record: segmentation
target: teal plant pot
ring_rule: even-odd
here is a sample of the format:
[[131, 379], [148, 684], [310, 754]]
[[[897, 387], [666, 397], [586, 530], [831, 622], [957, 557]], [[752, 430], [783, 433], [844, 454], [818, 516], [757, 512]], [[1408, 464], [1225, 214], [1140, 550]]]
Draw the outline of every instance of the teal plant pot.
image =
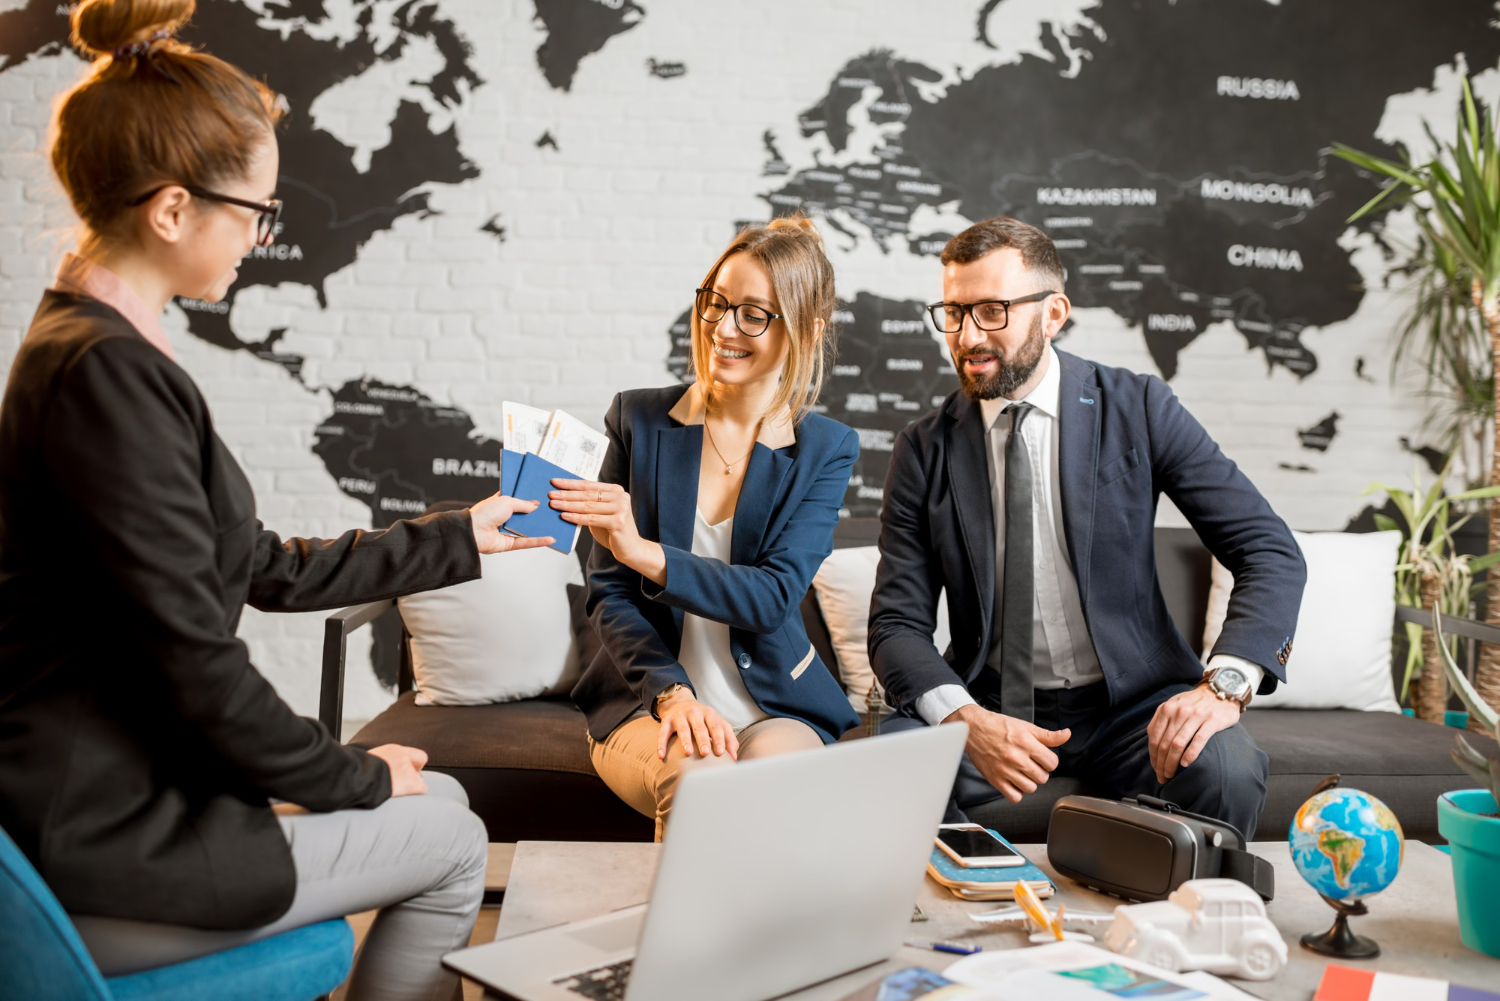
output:
[[1448, 792], [1438, 798], [1439, 830], [1451, 845], [1461, 939], [1466, 946], [1491, 956], [1500, 957], [1500, 817], [1493, 816], [1497, 811], [1497, 802], [1488, 790], [1472, 789]]

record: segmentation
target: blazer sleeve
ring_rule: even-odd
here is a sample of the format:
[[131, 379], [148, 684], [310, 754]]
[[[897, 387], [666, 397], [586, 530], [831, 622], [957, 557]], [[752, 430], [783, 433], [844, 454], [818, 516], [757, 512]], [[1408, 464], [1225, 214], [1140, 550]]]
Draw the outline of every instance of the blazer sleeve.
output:
[[283, 541], [276, 533], [262, 529], [256, 542], [249, 601], [258, 610], [277, 612], [318, 611], [430, 590], [478, 578], [482, 570], [468, 510], [438, 513], [413, 520], [398, 521], [385, 531], [352, 530], [333, 540], [291, 538]]
[[645, 596], [736, 629], [760, 634], [771, 633], [783, 627], [802, 601], [817, 570], [832, 551], [833, 534], [859, 448], [857, 433], [850, 429], [819, 469], [809, 489], [798, 502], [778, 535], [763, 549], [754, 565], [733, 565], [665, 545], [666, 583], [661, 588], [650, 580], [642, 582]]
[[226, 607], [216, 556], [217, 537], [202, 477], [203, 422], [207, 419], [191, 384], [152, 356], [157, 350], [143, 340], [112, 338], [92, 346], [63, 369], [42, 435], [45, 464], [81, 542], [69, 551], [89, 553], [89, 563], [75, 568], [82, 589], [101, 576], [112, 599], [128, 603], [117, 621], [129, 623], [133, 634], [120, 641], [139, 645], [160, 677], [140, 681], [165, 693], [179, 715], [217, 757], [261, 793], [318, 811], [377, 806], [390, 796], [390, 776], [384, 761], [336, 742], [319, 723], [296, 716], [250, 662], [247, 646], [228, 631], [233, 610]]
[[1188, 520], [1206, 546], [1233, 575], [1235, 581], [1222, 632], [1211, 655], [1226, 654], [1244, 658], [1266, 670], [1258, 693], [1267, 694], [1287, 678], [1279, 654], [1294, 635], [1307, 573], [1303, 556], [1288, 527], [1234, 462], [1228, 458], [1167, 385], [1155, 377], [1147, 377], [1146, 401], [1154, 480]]
[[[620, 562], [606, 546], [595, 544], [590, 554], [586, 612], [610, 659], [644, 706], [652, 707], [656, 696], [670, 685], [679, 684], [692, 688], [688, 674], [645, 613], [641, 574]], [[598, 480], [630, 487], [631, 445], [623, 427], [621, 395], [616, 395], [604, 419], [609, 444]], [[642, 512], [634, 512], [639, 527]]]
[[940, 564], [928, 546], [926, 504], [930, 488], [909, 429], [897, 437], [884, 490], [878, 565], [869, 616], [868, 649], [872, 668], [894, 706], [904, 708], [938, 686], [965, 684], [934, 645], [938, 604], [943, 585]]

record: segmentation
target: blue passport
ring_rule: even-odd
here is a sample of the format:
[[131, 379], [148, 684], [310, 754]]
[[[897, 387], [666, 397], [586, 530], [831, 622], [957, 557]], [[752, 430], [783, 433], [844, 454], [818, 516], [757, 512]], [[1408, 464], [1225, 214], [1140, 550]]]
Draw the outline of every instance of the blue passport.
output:
[[520, 469], [526, 454], [502, 448], [500, 462], [500, 494], [507, 496], [516, 496], [514, 491], [519, 477]]
[[[552, 536], [556, 541], [549, 547], [563, 553], [571, 553], [576, 542], [578, 526], [563, 520], [560, 513], [548, 505], [548, 493], [552, 489], [551, 480], [555, 478], [578, 479], [575, 474], [543, 459], [534, 453], [526, 453], [520, 462], [511, 496], [524, 500], [538, 500], [540, 504], [534, 512], [511, 515], [504, 527], [511, 534], [531, 538]], [[502, 464], [502, 486], [505, 474]]]

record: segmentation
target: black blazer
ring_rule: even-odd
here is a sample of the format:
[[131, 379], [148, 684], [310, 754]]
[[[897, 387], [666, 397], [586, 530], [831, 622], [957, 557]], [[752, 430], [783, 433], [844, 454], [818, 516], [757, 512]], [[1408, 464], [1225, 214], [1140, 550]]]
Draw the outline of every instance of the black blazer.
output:
[[88, 298], [48, 291], [14, 362], [0, 411], [0, 820], [69, 912], [224, 929], [261, 926], [286, 912], [296, 887], [292, 858], [267, 798], [284, 799], [317, 811], [376, 806], [390, 796], [389, 770], [380, 759], [334, 741], [319, 723], [296, 716], [255, 668], [235, 633], [244, 604], [275, 612], [327, 609], [479, 577], [480, 566], [467, 511], [400, 523], [383, 532], [350, 532], [333, 541], [280, 539], [259, 524], [249, 482], [215, 431], [205, 401], [189, 376], [110, 307]]
[[[1171, 619], [1159, 590], [1154, 553], [1154, 521], [1158, 498], [1164, 492], [1189, 520], [1208, 549], [1234, 574], [1235, 586], [1222, 633], [1213, 652], [1236, 655], [1266, 668], [1261, 694], [1285, 680], [1285, 667], [1307, 572], [1289, 528], [1160, 379], [1093, 363], [1061, 351], [1059, 473], [1065, 535], [1086, 621], [1113, 705], [1169, 684], [1202, 678], [1202, 664]], [[969, 684], [985, 666], [990, 653], [995, 592], [995, 539], [984, 425], [981, 406], [956, 390], [940, 407], [909, 426], [897, 439], [885, 489], [879, 564], [867, 635], [872, 665], [894, 705], [905, 710], [920, 696], [943, 684]], [[937, 598], [946, 587], [952, 644], [945, 656], [933, 646]]]
[[779, 425], [771, 448], [763, 440], [754, 445], [735, 508], [731, 547], [732, 565], [691, 554], [703, 435], [702, 424], [678, 421], [685, 387], [628, 391], [617, 396], [605, 419], [610, 445], [599, 479], [626, 486], [640, 534], [664, 546], [667, 568], [666, 586], [660, 587], [619, 562], [607, 547], [595, 544], [590, 558], [587, 609], [603, 646], [571, 694], [587, 716], [591, 736], [600, 741], [674, 682], [692, 686], [678, 658], [684, 612], [729, 624], [731, 649], [748, 692], [765, 714], [804, 721], [830, 743], [859, 722], [838, 681], [822, 663], [805, 631], [799, 605], [820, 565], [832, 550], [833, 533], [859, 446], [855, 431], [823, 415], [807, 414], [792, 434], [789, 420]]

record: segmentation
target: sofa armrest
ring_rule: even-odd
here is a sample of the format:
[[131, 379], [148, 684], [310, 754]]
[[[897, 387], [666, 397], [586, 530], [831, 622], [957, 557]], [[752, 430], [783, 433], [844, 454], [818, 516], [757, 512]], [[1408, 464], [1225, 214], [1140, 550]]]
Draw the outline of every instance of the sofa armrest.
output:
[[387, 599], [348, 607], [331, 614], [325, 621], [325, 629], [319, 711], [319, 718], [336, 740], [341, 740], [345, 673], [348, 637], [353, 632], [396, 608], [395, 599]]
[[[1442, 628], [1444, 633], [1462, 636], [1481, 642], [1500, 645], [1500, 628], [1469, 618], [1440, 614]], [[1396, 622], [1404, 624], [1415, 624], [1430, 630], [1433, 626], [1432, 611], [1424, 608], [1417, 608], [1398, 604], [1396, 608]]]

